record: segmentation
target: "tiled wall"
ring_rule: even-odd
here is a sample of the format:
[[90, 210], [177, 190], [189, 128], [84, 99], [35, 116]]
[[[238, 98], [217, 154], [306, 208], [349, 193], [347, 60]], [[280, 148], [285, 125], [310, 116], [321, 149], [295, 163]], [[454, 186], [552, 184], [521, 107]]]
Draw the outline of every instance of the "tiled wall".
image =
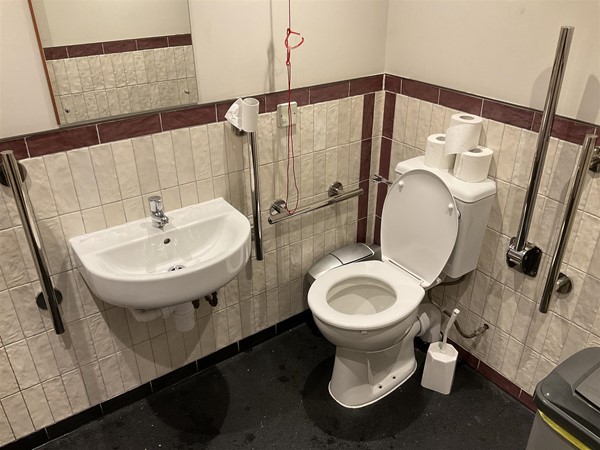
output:
[[195, 103], [199, 102], [191, 38], [188, 34], [143, 39], [47, 48], [44, 49], [49, 77], [61, 124], [67, 124], [106, 117]]
[[243, 273], [219, 292], [220, 305], [212, 311], [204, 302], [197, 312], [197, 327], [189, 333], [178, 333], [170, 320], [139, 324], [123, 309], [110, 306], [92, 297], [74, 266], [65, 241], [72, 236], [147, 216], [146, 197], [159, 192], [169, 210], [221, 195], [249, 216], [249, 182], [246, 145], [220, 121], [229, 102], [73, 128], [0, 142], [0, 149], [13, 148], [30, 172], [30, 192], [51, 259], [55, 283], [67, 297], [62, 307], [68, 332], [56, 337], [46, 314], [39, 311], [31, 301], [39, 288], [13, 202], [3, 190], [0, 205], [0, 373], [0, 443], [6, 443], [134, 387], [303, 310], [302, 277], [311, 263], [328, 251], [347, 242], [377, 240], [386, 186], [369, 190], [368, 174], [378, 172], [393, 179], [395, 163], [423, 153], [427, 135], [446, 130], [451, 115], [459, 110], [485, 117], [481, 143], [495, 151], [491, 172], [498, 188], [477, 270], [458, 286], [434, 289], [433, 298], [449, 309], [457, 305], [462, 311], [459, 319], [468, 331], [486, 322], [491, 328], [476, 340], [465, 340], [453, 332], [451, 337], [473, 355], [468, 362], [487, 376], [509, 381], [504, 387], [528, 398], [536, 383], [563, 359], [584, 346], [600, 345], [600, 315], [597, 294], [600, 283], [600, 209], [598, 180], [588, 176], [564, 269], [574, 280], [574, 292], [553, 300], [550, 314], [538, 314], [536, 301], [547, 269], [548, 258], [581, 138], [597, 126], [559, 118], [555, 123], [552, 139], [530, 239], [545, 251], [540, 275], [532, 280], [506, 267], [503, 254], [518, 222], [540, 120], [537, 112], [387, 75], [383, 92], [381, 75], [362, 79], [296, 90], [293, 96], [299, 105], [299, 123], [295, 129], [296, 159], [301, 205], [323, 197], [328, 183], [338, 178], [350, 189], [359, 185], [369, 194], [273, 227], [266, 223], [266, 210], [274, 199], [285, 196], [285, 130], [276, 128], [275, 107], [286, 98], [282, 93], [259, 96], [261, 111], [259, 125], [260, 167], [266, 257], [262, 263], [253, 258]]
[[[247, 215], [251, 214], [246, 140], [234, 136], [225, 122], [214, 122], [215, 112], [223, 109], [218, 104], [179, 112], [180, 125], [164, 131], [142, 135], [134, 119], [127, 119], [119, 132], [105, 135], [100, 144], [60, 151], [73, 140], [87, 142], [86, 127], [6, 142], [1, 147], [24, 145], [19, 155], [44, 155], [21, 159], [29, 173], [29, 190], [50, 261], [54, 282], [65, 298], [61, 306], [67, 332], [57, 337], [46, 312], [38, 310], [33, 300], [40, 288], [15, 207], [5, 188], [0, 199], [0, 418], [0, 445], [12, 441], [133, 388], [306, 309], [302, 294], [302, 277], [313, 262], [330, 250], [365, 237], [368, 226], [368, 195], [272, 226], [265, 219], [272, 200], [285, 196], [286, 130], [278, 128], [274, 110], [280, 94], [260, 97], [262, 113], [259, 118], [259, 150], [265, 257], [260, 263], [253, 257], [237, 278], [219, 291], [219, 305], [213, 309], [203, 300], [197, 312], [197, 326], [187, 334], [176, 331], [172, 320], [157, 320], [147, 323], [136, 322], [127, 310], [100, 301], [91, 294], [75, 267], [66, 242], [71, 237], [148, 216], [147, 196], [160, 194], [167, 211], [220, 196]], [[367, 183], [372, 156], [379, 154], [372, 138], [382, 129], [382, 76], [363, 83], [349, 82], [297, 91], [294, 96], [299, 100], [299, 122], [295, 129], [296, 169], [302, 205], [324, 197], [329, 183], [339, 179], [348, 190]], [[213, 116], [212, 123], [182, 127], [211, 108]], [[45, 144], [45, 152], [35, 150], [40, 138]], [[127, 128], [133, 137], [121, 139]]]
[[[490, 175], [497, 183], [497, 193], [489, 221], [477, 270], [468, 275], [460, 285], [433, 289], [433, 296], [450, 311], [456, 306], [462, 311], [458, 319], [469, 332], [486, 322], [491, 328], [474, 340], [463, 339], [454, 329], [450, 337], [474, 355], [474, 366], [489, 376], [497, 372], [527, 393], [532, 393], [538, 381], [544, 377], [560, 362], [582, 348], [600, 345], [600, 243], [600, 180], [589, 171], [562, 271], [572, 278], [575, 287], [570, 294], [553, 296], [550, 312], [544, 315], [538, 311], [538, 302], [548, 269], [549, 254], [553, 252], [559, 224], [563, 217], [565, 199], [580, 147], [586, 132], [594, 132], [596, 126], [558, 117], [555, 123], [551, 140], [529, 239], [543, 250], [544, 256], [537, 278], [529, 278], [509, 268], [504, 260], [510, 237], [515, 236], [532, 165], [540, 114], [534, 111], [471, 96], [409, 80], [386, 76], [386, 96], [382, 143], [379, 169], [384, 176], [395, 177], [394, 168], [398, 162], [424, 153], [427, 135], [441, 133], [448, 128], [451, 115], [459, 110], [483, 116], [484, 121], [480, 144], [493, 149], [494, 155]], [[386, 186], [380, 185], [377, 205], [376, 234], [378, 229]]]

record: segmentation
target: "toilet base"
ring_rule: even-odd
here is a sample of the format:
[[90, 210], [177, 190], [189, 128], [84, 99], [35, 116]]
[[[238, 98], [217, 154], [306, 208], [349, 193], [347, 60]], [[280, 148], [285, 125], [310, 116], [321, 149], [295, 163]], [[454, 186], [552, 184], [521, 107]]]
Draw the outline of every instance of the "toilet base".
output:
[[341, 405], [347, 408], [360, 408], [371, 404], [381, 399], [395, 390], [413, 375], [417, 367], [413, 339], [421, 329], [418, 320], [402, 340], [388, 349], [376, 352], [366, 352], [337, 347], [332, 377], [329, 386], [329, 392], [333, 399]]

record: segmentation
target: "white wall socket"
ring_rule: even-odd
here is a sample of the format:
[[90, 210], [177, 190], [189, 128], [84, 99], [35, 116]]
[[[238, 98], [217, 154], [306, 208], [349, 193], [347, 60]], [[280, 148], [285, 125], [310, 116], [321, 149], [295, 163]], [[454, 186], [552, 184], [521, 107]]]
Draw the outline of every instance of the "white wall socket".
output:
[[[288, 103], [277, 104], [277, 109], [278, 127], [281, 128], [289, 126]], [[297, 102], [290, 102], [291, 110], [291, 115], [292, 125], [295, 125], [297, 122]]]

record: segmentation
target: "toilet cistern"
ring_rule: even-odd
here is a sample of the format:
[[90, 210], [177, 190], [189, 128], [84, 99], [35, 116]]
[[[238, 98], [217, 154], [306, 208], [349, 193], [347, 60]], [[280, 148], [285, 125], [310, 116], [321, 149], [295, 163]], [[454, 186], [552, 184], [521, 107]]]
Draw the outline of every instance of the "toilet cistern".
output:
[[169, 218], [164, 212], [162, 200], [161, 196], [152, 196], [148, 198], [152, 222], [152, 226], [161, 229], [169, 222]]

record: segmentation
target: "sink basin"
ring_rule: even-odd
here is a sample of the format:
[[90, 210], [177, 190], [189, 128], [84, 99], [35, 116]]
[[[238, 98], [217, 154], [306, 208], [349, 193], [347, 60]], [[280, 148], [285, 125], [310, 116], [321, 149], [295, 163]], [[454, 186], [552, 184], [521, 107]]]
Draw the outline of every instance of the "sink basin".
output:
[[243, 269], [251, 254], [250, 225], [247, 218], [223, 199], [220, 198], [175, 210], [165, 211], [171, 221], [161, 229], [153, 227], [150, 218], [143, 219], [70, 239], [69, 243], [74, 252], [78, 268], [89, 287], [99, 298], [114, 305], [137, 309], [159, 308], [179, 304], [200, 298], [215, 291], [229, 282]]

